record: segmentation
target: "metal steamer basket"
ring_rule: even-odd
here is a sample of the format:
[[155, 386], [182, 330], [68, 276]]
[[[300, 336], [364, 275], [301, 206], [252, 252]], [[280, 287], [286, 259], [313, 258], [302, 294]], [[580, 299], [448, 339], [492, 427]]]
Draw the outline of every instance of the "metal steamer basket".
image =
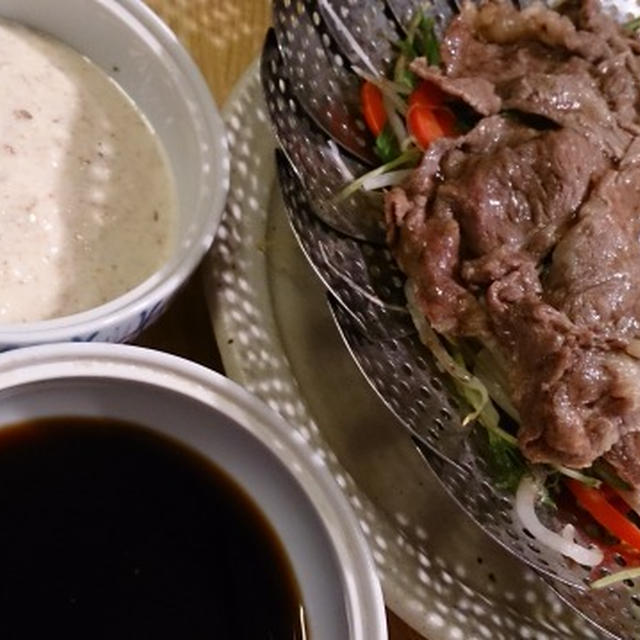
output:
[[[486, 439], [480, 429], [462, 427], [460, 409], [448, 389], [448, 380], [437, 368], [430, 353], [420, 341], [405, 305], [404, 279], [384, 244], [379, 201], [360, 191], [337, 204], [334, 196], [344, 185], [345, 173], [364, 174], [374, 163], [372, 139], [360, 117], [358, 93], [361, 81], [353, 69], [365, 59], [378, 71], [387, 72], [393, 59], [392, 41], [398, 40], [415, 11], [425, 9], [424, 3], [412, 0], [306, 0], [274, 0], [274, 27], [266, 38], [261, 61], [261, 80], [269, 114], [280, 148], [276, 164], [285, 208], [298, 243], [326, 287], [332, 316], [356, 364], [382, 400], [411, 434], [423, 458], [458, 505], [499, 544], [542, 575], [560, 596], [606, 634], [622, 638], [640, 637], [640, 600], [632, 580], [595, 592], [589, 588], [590, 571], [537, 544], [513, 513], [513, 496], [495, 487], [486, 465]], [[440, 32], [458, 9], [455, 0], [439, 0], [426, 6]], [[563, 524], [552, 509], [538, 513], [546, 526], [559, 531]], [[635, 8], [619, 2], [606, 7], [621, 19], [628, 18]], [[611, 571], [621, 569], [612, 558]]]

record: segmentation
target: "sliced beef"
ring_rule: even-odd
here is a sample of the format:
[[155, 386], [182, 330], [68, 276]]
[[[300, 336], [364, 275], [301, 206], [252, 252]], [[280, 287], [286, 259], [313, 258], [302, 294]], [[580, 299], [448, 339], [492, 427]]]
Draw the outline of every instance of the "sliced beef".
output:
[[411, 68], [423, 78], [440, 86], [454, 100], [462, 100], [474, 108], [481, 119], [467, 135], [434, 143], [408, 182], [387, 194], [386, 207], [389, 245], [402, 268], [416, 286], [419, 305], [435, 329], [448, 336], [470, 336], [491, 340], [509, 363], [510, 392], [521, 417], [519, 443], [529, 460], [584, 468], [602, 455], [631, 483], [640, 487], [640, 361], [636, 357], [640, 331], [640, 46], [603, 14], [594, 0], [569, 0], [559, 13], [537, 5], [519, 12], [507, 3], [489, 2], [479, 7], [468, 5], [447, 29], [441, 45], [442, 64], [438, 69], [416, 60]]
[[622, 342], [608, 339], [599, 332], [572, 322], [565, 314], [542, 300], [543, 287], [538, 277], [535, 262], [521, 263], [514, 271], [490, 284], [486, 297], [486, 308], [494, 334], [502, 348], [509, 365], [513, 400], [522, 415], [522, 424], [518, 436], [522, 451], [532, 462], [549, 462], [575, 467], [589, 466], [595, 459], [608, 451], [623, 435], [640, 429], [640, 363], [624, 352]]
[[437, 86], [445, 93], [466, 103], [478, 113], [485, 116], [498, 113], [502, 106], [501, 100], [495, 92], [495, 85], [490, 81], [482, 77], [466, 78], [450, 78], [441, 73], [439, 69], [428, 65], [424, 58], [418, 58], [411, 63], [410, 69], [421, 78], [428, 81]]
[[[574, 54], [589, 60], [602, 57], [608, 52], [607, 42], [600, 29], [586, 30], [565, 14], [547, 8], [541, 3], [534, 3], [520, 11], [511, 2], [488, 2], [479, 6], [475, 5], [466, 6], [460, 18], [471, 25], [476, 35], [489, 42], [517, 46], [524, 44], [538, 43], [552, 49]], [[562, 57], [556, 57], [555, 62], [561, 61]]]
[[[492, 271], [509, 272], [511, 255], [525, 249], [538, 256], [547, 252], [557, 234], [575, 214], [589, 188], [593, 176], [605, 166], [605, 158], [586, 139], [569, 130], [539, 132], [504, 118], [495, 117], [486, 119], [466, 136], [434, 146], [425, 155], [420, 167], [405, 188], [393, 189], [386, 202], [388, 239], [397, 261], [405, 272], [416, 281], [423, 310], [437, 330], [468, 335], [481, 326], [479, 306], [466, 287], [484, 280], [479, 275], [483, 268], [473, 266], [476, 261], [493, 262]], [[462, 239], [464, 251], [459, 248]]]
[[487, 286], [496, 280], [500, 280], [512, 272], [523, 269], [532, 262], [529, 252], [504, 245], [486, 254], [479, 258], [462, 261], [460, 272], [461, 278], [469, 287], [476, 289]]
[[510, 3], [488, 2], [480, 6], [467, 4], [446, 31], [441, 47], [443, 69], [429, 67], [424, 60], [414, 61], [412, 68], [420, 77], [435, 83], [454, 98], [464, 101], [481, 115], [495, 114], [505, 109], [517, 109], [542, 115], [562, 124], [578, 128], [586, 133], [594, 144], [603, 144], [613, 157], [621, 158], [629, 142], [628, 131], [635, 135], [640, 131], [638, 113], [640, 89], [640, 67], [635, 50], [637, 43], [624, 34], [612, 19], [602, 14], [596, 2], [566, 4], [566, 16], [536, 3], [520, 12]]
[[629, 338], [640, 334], [640, 215], [640, 168], [632, 166], [622, 170], [610, 171], [581, 210], [578, 222], [565, 234], [554, 251], [553, 260], [546, 279], [545, 294], [549, 303], [562, 310], [577, 324], [590, 327], [608, 335]]
[[619, 476], [633, 486], [640, 487], [640, 433], [634, 432], [624, 436], [605, 454], [605, 458], [616, 470]]
[[487, 309], [495, 334], [509, 363], [514, 402], [521, 414], [522, 424], [518, 435], [521, 448], [527, 458], [535, 462], [553, 462], [579, 467], [586, 466], [609, 449], [619, 437], [616, 422], [606, 418], [610, 381], [606, 365], [607, 352], [589, 330], [577, 327], [562, 313], [541, 300], [541, 289], [534, 263], [530, 263], [491, 284], [486, 297]]
[[[516, 78], [530, 72], [549, 72], [571, 57], [571, 53], [564, 49], [555, 50], [539, 40], [531, 38], [526, 40], [509, 42], [504, 39], [496, 40], [486, 36], [482, 28], [485, 16], [489, 23], [493, 20], [507, 28], [515, 11], [505, 4], [496, 3], [480, 9], [470, 4], [466, 4], [460, 14], [452, 22], [446, 32], [441, 45], [441, 54], [445, 76], [452, 78], [484, 78], [495, 84]], [[569, 28], [575, 33], [575, 28], [569, 23]]]
[[610, 157], [616, 159], [622, 158], [631, 140], [631, 135], [619, 127], [617, 117], [610, 109], [596, 82], [588, 74], [576, 74], [558, 73], [552, 74], [532, 73], [500, 86], [497, 90], [501, 94], [503, 108], [515, 110], [544, 117], [564, 127], [572, 129], [598, 147]]
[[528, 246], [537, 253], [544, 254], [555, 237], [555, 230], [562, 228], [575, 213], [585, 197], [595, 173], [602, 170], [605, 161], [601, 153], [585, 138], [568, 129], [532, 133], [523, 128], [522, 141], [501, 146], [489, 155], [483, 151], [468, 153], [455, 172], [444, 170], [445, 179], [436, 192], [438, 201], [445, 203], [459, 222], [465, 242], [465, 253], [471, 258], [477, 258], [506, 246], [516, 250]]
[[638, 121], [638, 107], [640, 103], [640, 63], [630, 50], [605, 59], [594, 69], [594, 74], [604, 97], [612, 110], [616, 115], [620, 128], [634, 135], [640, 134], [640, 125]]
[[[565, 14], [569, 15], [578, 29], [589, 33], [607, 43], [610, 49], [617, 50], [626, 47], [629, 39], [628, 35], [610, 15], [602, 11], [599, 0], [568, 0], [562, 9]], [[611, 52], [606, 55], [599, 51], [597, 57], [611, 57]]]
[[417, 285], [416, 298], [423, 312], [437, 331], [448, 333], [477, 335], [485, 332], [485, 320], [484, 313], [475, 297], [460, 284], [457, 278], [460, 250], [460, 235], [458, 223], [449, 215], [431, 215], [430, 203], [437, 180], [437, 174], [442, 157], [454, 143], [443, 141], [431, 147], [425, 155], [420, 166], [404, 189], [396, 188], [388, 194], [385, 205], [389, 242], [398, 263], [405, 273], [411, 274]]
[[[414, 279], [418, 304], [427, 315], [432, 326], [438, 331], [446, 334], [450, 333], [480, 335], [485, 332], [485, 315], [475, 297], [459, 283], [456, 276], [459, 266], [460, 234], [458, 224], [453, 218], [436, 216], [426, 218], [422, 217], [407, 222], [417, 224], [414, 228], [427, 250], [409, 255], [400, 253], [398, 257], [401, 264], [415, 267], [420, 276]], [[415, 261], [415, 265], [411, 265], [409, 261]]]

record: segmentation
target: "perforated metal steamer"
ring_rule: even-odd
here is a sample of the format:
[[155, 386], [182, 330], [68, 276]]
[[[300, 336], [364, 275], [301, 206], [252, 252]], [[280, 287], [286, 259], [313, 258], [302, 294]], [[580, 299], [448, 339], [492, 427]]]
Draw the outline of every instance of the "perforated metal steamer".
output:
[[[640, 586], [630, 581], [596, 592], [587, 587], [593, 577], [588, 570], [539, 545], [521, 525], [513, 512], [513, 496], [494, 487], [486, 464], [486, 440], [480, 429], [463, 428], [457, 403], [447, 390], [447, 382], [418, 338], [404, 303], [404, 279], [384, 245], [378, 202], [360, 192], [336, 205], [334, 196], [344, 184], [346, 174], [364, 174], [373, 162], [371, 141], [359, 113], [358, 92], [361, 81], [353, 69], [365, 67], [364, 71], [387, 70], [394, 56], [390, 42], [399, 38], [415, 11], [426, 5], [415, 0], [310, 0], [303, 2], [274, 0], [274, 27], [265, 41], [261, 65], [262, 82], [269, 113], [282, 151], [278, 156], [277, 165], [284, 202], [297, 240], [330, 294], [329, 299], [334, 319], [355, 361], [378, 395], [412, 434], [424, 458], [452, 497], [480, 527], [510, 552], [542, 574], [556, 592], [602, 630], [620, 638], [640, 638]], [[458, 7], [439, 0], [427, 6], [441, 31]], [[637, 12], [637, 7], [619, 1], [606, 7], [623, 20]], [[548, 527], [559, 531], [564, 524], [554, 511], [542, 508], [539, 514]], [[614, 557], [604, 571], [616, 571], [621, 568]]]

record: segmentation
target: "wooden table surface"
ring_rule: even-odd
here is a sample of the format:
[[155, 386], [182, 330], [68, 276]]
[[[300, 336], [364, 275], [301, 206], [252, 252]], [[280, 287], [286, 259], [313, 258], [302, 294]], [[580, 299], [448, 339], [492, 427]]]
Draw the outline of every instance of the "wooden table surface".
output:
[[[165, 20], [187, 47], [201, 69], [218, 104], [223, 104], [235, 83], [252, 60], [257, 56], [271, 18], [271, 9], [268, 0], [156, 0], [147, 0], [148, 4]], [[198, 271], [161, 319], [138, 339], [137, 344], [170, 352], [219, 370], [221, 363], [204, 299], [201, 273]], [[424, 640], [390, 611], [388, 615], [390, 640]]]

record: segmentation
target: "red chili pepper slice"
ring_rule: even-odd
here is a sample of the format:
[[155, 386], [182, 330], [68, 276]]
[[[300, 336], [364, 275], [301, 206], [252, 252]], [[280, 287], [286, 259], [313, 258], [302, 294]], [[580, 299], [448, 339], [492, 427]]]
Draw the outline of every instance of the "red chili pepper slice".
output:
[[387, 121], [387, 114], [384, 106], [382, 93], [379, 88], [370, 82], [365, 81], [361, 88], [361, 100], [363, 116], [368, 127], [375, 137], [381, 134]]
[[575, 498], [579, 506], [589, 513], [595, 520], [612, 534], [635, 549], [640, 550], [640, 529], [607, 500], [606, 496], [601, 490], [589, 487], [576, 480], [568, 479], [566, 483], [569, 489]]

